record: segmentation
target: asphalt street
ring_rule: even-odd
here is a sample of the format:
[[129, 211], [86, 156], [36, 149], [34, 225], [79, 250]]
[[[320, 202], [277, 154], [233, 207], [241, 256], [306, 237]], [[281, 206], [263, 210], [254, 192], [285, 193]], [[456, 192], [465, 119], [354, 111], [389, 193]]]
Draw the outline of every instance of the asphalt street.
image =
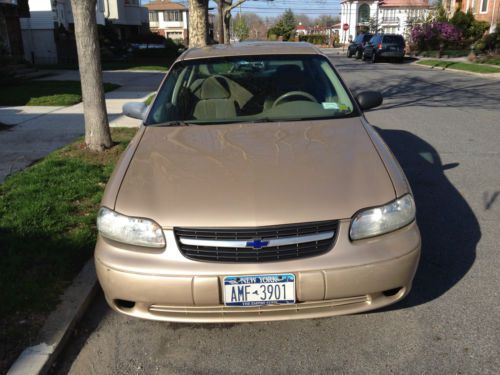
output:
[[61, 374], [189, 374], [354, 373], [385, 374], [389, 373], [496, 374], [500, 373], [500, 301], [499, 297], [500, 185], [500, 81], [464, 74], [438, 71], [409, 64], [365, 63], [333, 55], [332, 59], [353, 92], [380, 90], [385, 98], [383, 106], [367, 113], [366, 117], [377, 128], [405, 169], [416, 197], [419, 223], [423, 239], [422, 258], [411, 294], [399, 304], [371, 313], [314, 320], [251, 324], [213, 325], [171, 324], [138, 320], [112, 312], [99, 294], [52, 373]]

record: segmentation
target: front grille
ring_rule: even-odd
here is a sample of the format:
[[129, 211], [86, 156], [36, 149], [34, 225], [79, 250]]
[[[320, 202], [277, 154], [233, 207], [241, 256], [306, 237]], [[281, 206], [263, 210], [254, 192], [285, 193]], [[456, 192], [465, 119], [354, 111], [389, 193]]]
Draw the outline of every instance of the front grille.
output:
[[[338, 221], [325, 221], [311, 223], [249, 228], [217, 229], [213, 228], [173, 228], [178, 246], [183, 255], [191, 259], [207, 261], [230, 262], [267, 262], [294, 259], [315, 256], [326, 252], [332, 248], [338, 225]], [[295, 240], [300, 243], [286, 244]]]

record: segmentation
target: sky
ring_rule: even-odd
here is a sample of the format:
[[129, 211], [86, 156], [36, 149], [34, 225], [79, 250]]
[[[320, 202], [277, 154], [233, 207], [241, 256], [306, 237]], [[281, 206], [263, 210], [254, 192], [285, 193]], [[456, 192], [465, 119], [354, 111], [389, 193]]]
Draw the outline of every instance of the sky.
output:
[[[272, 1], [260, 0], [247, 0], [241, 7], [241, 12], [252, 12], [257, 14], [264, 18], [267, 17], [275, 17], [281, 15], [286, 9], [290, 8], [297, 14], [305, 14], [311, 18], [315, 18], [322, 15], [340, 16], [340, 0], [276, 0]], [[210, 7], [213, 7], [215, 12], [216, 6], [214, 2], [210, 0]], [[240, 11], [240, 7], [233, 10], [233, 15]], [[146, 3], [150, 0], [142, 0], [142, 3]], [[176, 1], [179, 2], [187, 3], [187, 1]], [[235, 2], [238, 0], [232, 0]]]

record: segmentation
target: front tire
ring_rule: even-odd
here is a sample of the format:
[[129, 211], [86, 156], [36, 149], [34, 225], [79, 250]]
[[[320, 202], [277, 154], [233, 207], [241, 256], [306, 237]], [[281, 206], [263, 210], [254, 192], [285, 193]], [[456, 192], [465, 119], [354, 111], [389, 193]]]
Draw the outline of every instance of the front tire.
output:
[[373, 53], [371, 57], [371, 61], [372, 63], [376, 63], [377, 62], [377, 58], [376, 53]]
[[359, 60], [360, 59], [362, 58], [363, 54], [361, 51], [357, 51], [355, 58]]
[[352, 54], [348, 49], [347, 51], [347, 58], [349, 58], [353, 55]]

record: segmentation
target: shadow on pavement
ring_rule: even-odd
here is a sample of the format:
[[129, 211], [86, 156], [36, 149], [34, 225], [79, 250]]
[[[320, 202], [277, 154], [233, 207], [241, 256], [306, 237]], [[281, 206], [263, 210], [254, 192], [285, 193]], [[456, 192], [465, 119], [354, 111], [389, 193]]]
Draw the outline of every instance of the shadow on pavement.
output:
[[422, 237], [422, 255], [411, 293], [405, 300], [389, 309], [395, 309], [414, 306], [431, 301], [443, 295], [461, 280], [473, 265], [476, 255], [476, 247], [481, 237], [481, 231], [478, 221], [471, 208], [466, 201], [445, 175], [443, 171], [460, 167], [459, 163], [442, 164], [439, 154], [429, 143], [407, 131], [397, 130], [384, 130], [377, 127], [377, 130], [398, 159], [408, 178], [415, 197], [417, 208], [417, 219]]

